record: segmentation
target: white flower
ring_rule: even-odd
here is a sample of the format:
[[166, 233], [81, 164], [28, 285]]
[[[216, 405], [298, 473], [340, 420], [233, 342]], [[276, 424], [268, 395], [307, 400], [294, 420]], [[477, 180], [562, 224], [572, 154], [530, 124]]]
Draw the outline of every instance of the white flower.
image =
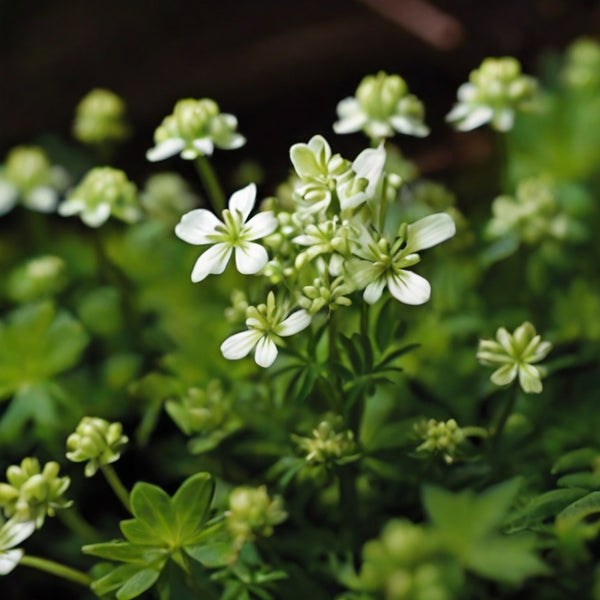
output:
[[24, 553], [22, 549], [15, 549], [14, 547], [30, 536], [35, 529], [35, 521], [31, 520], [25, 521], [19, 521], [13, 518], [6, 522], [0, 528], [0, 575], [5, 575], [12, 571], [18, 564]]
[[205, 209], [197, 209], [184, 214], [174, 231], [180, 239], [194, 245], [214, 244], [200, 256], [193, 267], [191, 278], [193, 282], [200, 282], [210, 274], [219, 274], [223, 272], [234, 249], [237, 270], [243, 274], [254, 274], [261, 270], [269, 260], [266, 249], [253, 241], [273, 233], [279, 224], [272, 211], [261, 212], [247, 221], [249, 215], [255, 204], [256, 186], [252, 183], [233, 194], [230, 199], [229, 208], [222, 211], [223, 221], [219, 220], [213, 213]]
[[429, 301], [431, 290], [429, 282], [425, 278], [405, 269], [420, 262], [419, 251], [441, 243], [455, 234], [455, 224], [449, 214], [437, 213], [423, 218], [412, 224], [402, 226], [398, 236], [390, 246], [388, 240], [382, 237], [376, 241], [368, 230], [363, 229], [361, 238], [357, 241], [358, 247], [353, 253], [365, 260], [352, 260], [347, 263], [348, 270], [356, 287], [364, 290], [363, 299], [371, 305], [379, 300], [386, 285], [394, 297], [405, 304], [418, 305]]
[[304, 309], [295, 312], [285, 318], [286, 310], [276, 308], [274, 295], [271, 291], [267, 298], [267, 303], [248, 308], [246, 323], [249, 330], [232, 335], [221, 344], [221, 352], [226, 359], [235, 360], [245, 358], [256, 345], [255, 360], [258, 365], [265, 368], [270, 366], [275, 360], [278, 354], [277, 345], [283, 344], [282, 337], [290, 336], [306, 328], [311, 322], [311, 315]]

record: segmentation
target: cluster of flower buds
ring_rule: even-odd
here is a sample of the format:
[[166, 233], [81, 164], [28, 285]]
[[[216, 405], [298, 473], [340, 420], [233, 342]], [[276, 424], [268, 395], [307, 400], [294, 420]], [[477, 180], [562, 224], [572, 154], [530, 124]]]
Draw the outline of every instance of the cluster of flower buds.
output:
[[356, 452], [356, 445], [353, 432], [349, 430], [340, 430], [342, 423], [341, 417], [337, 416], [328, 416], [322, 420], [312, 432], [312, 437], [293, 436], [297, 444], [299, 449], [305, 456], [307, 463], [314, 465], [326, 465], [335, 463], [346, 457], [350, 456]]
[[465, 434], [454, 419], [450, 419], [446, 421], [438, 421], [434, 419], [429, 419], [428, 421], [420, 423], [415, 426], [416, 433], [424, 440], [417, 448], [417, 452], [425, 452], [433, 454], [441, 454], [447, 463], [453, 462], [458, 446], [465, 440]]

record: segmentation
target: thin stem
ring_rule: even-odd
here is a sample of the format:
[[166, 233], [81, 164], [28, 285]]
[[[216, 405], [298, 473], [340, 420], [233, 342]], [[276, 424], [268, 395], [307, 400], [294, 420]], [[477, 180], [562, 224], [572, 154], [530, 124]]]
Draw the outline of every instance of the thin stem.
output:
[[514, 383], [510, 395], [506, 403], [495, 427], [490, 433], [490, 437], [493, 442], [493, 447], [497, 446], [500, 437], [506, 424], [508, 418], [514, 409], [519, 389], [518, 384]]
[[499, 172], [499, 184], [501, 193], [510, 193], [509, 187], [508, 166], [507, 137], [505, 133], [500, 132], [496, 132], [495, 137], [497, 152], [497, 161]]
[[204, 155], [199, 155], [195, 162], [197, 172], [207, 193], [208, 193], [213, 210], [218, 213], [225, 209], [226, 205], [225, 196], [214, 170], [208, 159]]
[[110, 465], [102, 465], [100, 468], [107, 481], [121, 502], [128, 512], [131, 512], [129, 493], [121, 481], [113, 467]]
[[72, 568], [51, 560], [26, 554], [21, 559], [19, 565], [28, 566], [46, 572], [81, 585], [88, 588], [93, 581], [93, 579], [85, 573], [76, 569]]

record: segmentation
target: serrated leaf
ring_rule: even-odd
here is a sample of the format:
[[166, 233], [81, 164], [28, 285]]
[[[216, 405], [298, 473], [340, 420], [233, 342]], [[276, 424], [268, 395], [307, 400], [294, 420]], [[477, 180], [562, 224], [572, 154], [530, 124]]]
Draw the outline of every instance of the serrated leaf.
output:
[[212, 477], [207, 473], [198, 473], [187, 478], [179, 488], [171, 500], [171, 507], [175, 514], [181, 545], [193, 544], [197, 535], [201, 532], [202, 528], [208, 517], [215, 486]]
[[160, 487], [144, 482], [139, 482], [135, 484], [131, 493], [131, 506], [133, 515], [155, 531], [155, 538], [165, 542], [169, 545], [177, 541], [176, 534], [176, 517], [171, 507], [170, 497]]
[[160, 570], [150, 568], [146, 568], [139, 571], [129, 578], [116, 594], [117, 600], [130, 600], [138, 596], [150, 588], [157, 580], [160, 574]]
[[555, 518], [560, 511], [573, 502], [587, 493], [586, 489], [576, 488], [577, 489], [554, 490], [544, 493], [532, 499], [529, 504], [515, 513], [511, 518], [504, 529], [506, 533], [513, 533], [536, 526], [540, 524], [547, 519], [551, 518]]
[[556, 461], [552, 467], [551, 473], [555, 475], [575, 470], [582, 470], [589, 469], [595, 460], [600, 456], [600, 452], [594, 448], [579, 448], [563, 455]]
[[582, 520], [589, 516], [600, 512], [600, 491], [595, 491], [586, 495], [563, 509], [557, 516], [559, 518], [568, 518]]

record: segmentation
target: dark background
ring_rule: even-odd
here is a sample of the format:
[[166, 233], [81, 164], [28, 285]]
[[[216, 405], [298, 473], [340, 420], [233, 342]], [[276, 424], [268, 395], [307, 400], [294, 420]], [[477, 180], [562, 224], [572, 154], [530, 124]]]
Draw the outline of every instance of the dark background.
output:
[[[452, 133], [443, 118], [453, 104], [457, 87], [486, 56], [514, 55], [522, 61], [526, 72], [536, 72], [538, 59], [544, 52], [561, 50], [577, 36], [600, 31], [600, 3], [572, 0], [298, 0], [216, 0], [200, 1], [170, 0], [84, 0], [14, 1], [0, 0], [0, 162], [12, 145], [47, 141], [46, 132], [58, 133], [67, 141], [75, 104], [93, 87], [108, 87], [126, 99], [136, 135], [122, 148], [117, 161], [138, 182], [157, 168], [144, 160], [144, 151], [152, 145], [152, 132], [180, 97], [213, 97], [224, 111], [236, 114], [249, 144], [237, 153], [217, 153], [214, 159], [223, 169], [250, 156], [269, 166], [267, 181], [273, 184], [287, 175], [289, 146], [319, 132], [331, 139], [337, 101], [353, 93], [362, 76], [382, 69], [403, 75], [412, 90], [425, 102], [432, 135], [426, 140], [402, 139], [402, 146], [425, 172], [438, 172], [473, 158], [482, 148]], [[359, 135], [336, 138], [334, 148], [352, 157], [365, 141]], [[168, 166], [177, 168], [175, 158]]]

